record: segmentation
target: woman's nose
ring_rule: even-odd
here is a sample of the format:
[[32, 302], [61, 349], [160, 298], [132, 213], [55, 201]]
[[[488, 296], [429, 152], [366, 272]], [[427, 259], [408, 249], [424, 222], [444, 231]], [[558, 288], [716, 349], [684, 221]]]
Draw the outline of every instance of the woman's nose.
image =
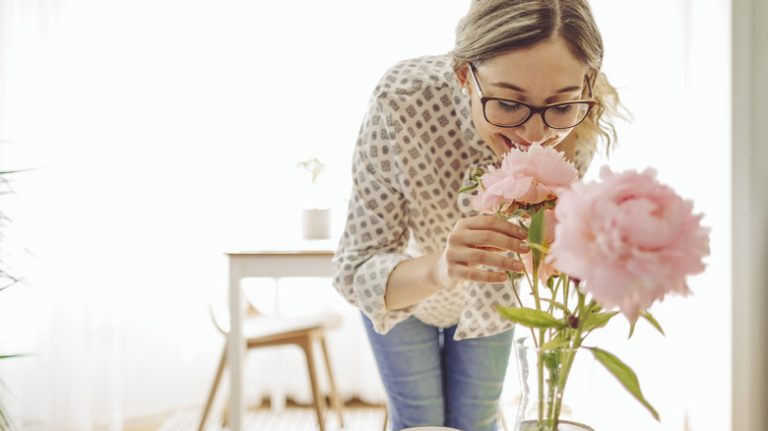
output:
[[544, 122], [541, 113], [535, 113], [523, 124], [518, 127], [517, 134], [531, 144], [542, 143], [547, 137], [550, 131], [549, 127]]

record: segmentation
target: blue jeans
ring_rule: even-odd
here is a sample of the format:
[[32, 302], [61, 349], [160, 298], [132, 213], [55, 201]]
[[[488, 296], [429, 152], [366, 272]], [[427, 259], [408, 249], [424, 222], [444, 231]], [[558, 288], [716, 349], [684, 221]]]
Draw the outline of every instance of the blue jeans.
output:
[[412, 317], [398, 324], [384, 336], [375, 332], [369, 319], [362, 316], [388, 399], [388, 410], [393, 431], [398, 431], [404, 428], [427, 425], [452, 427], [464, 431], [496, 431], [500, 397], [509, 359], [512, 340], [512, 330], [492, 336], [458, 341], [452, 340], [457, 327], [439, 328], [427, 325]]

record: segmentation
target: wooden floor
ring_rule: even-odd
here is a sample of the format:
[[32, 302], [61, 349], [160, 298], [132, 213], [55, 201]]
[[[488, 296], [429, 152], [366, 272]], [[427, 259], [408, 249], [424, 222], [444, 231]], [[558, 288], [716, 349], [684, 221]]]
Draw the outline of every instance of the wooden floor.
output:
[[[264, 409], [246, 412], [244, 430], [253, 431], [319, 431], [314, 410], [310, 408], [298, 407], [290, 407], [279, 413]], [[346, 408], [344, 412], [345, 425], [344, 430], [353, 431], [378, 431], [382, 429], [384, 417], [384, 412], [382, 408], [360, 407], [358, 408]], [[157, 431], [197, 431], [199, 412], [176, 413], [164, 421]], [[326, 424], [326, 431], [341, 431], [337, 419], [333, 413], [329, 412]], [[210, 424], [205, 431], [222, 431], [221, 426]]]

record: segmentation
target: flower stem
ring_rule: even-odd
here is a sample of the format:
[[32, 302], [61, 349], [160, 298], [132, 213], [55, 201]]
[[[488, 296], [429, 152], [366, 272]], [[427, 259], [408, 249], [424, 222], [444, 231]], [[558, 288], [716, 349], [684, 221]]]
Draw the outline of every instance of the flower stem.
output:
[[[527, 270], [525, 267], [525, 265], [523, 265], [523, 272], [530, 286], [533, 286], [533, 283]], [[523, 262], [522, 258], [519, 253], [516, 253], [516, 256], [518, 260], [522, 263]]]
[[[539, 348], [537, 351], [537, 368], [539, 408], [538, 417], [538, 424], [540, 428], [544, 425], [541, 422], [544, 417], [544, 355], [544, 351]], [[538, 268], [534, 264], [532, 278], [532, 292], [534, 297], [536, 309], [541, 311], [541, 302], [538, 289]], [[539, 346], [542, 346], [545, 342], [545, 336], [546, 330], [542, 328], [543, 329], [539, 329]]]
[[567, 378], [569, 374], [577, 352], [581, 345], [581, 336], [584, 325], [592, 309], [593, 301], [586, 307], [584, 306], [585, 298], [585, 294], [577, 290], [578, 298], [577, 316], [579, 322], [577, 326], [576, 331], [572, 339], [572, 344], [567, 354], [566, 359], [559, 377], [557, 385], [558, 389], [558, 394], [554, 411], [555, 416], [554, 421], [555, 427], [559, 422], [559, 418], [565, 386], [567, 382]]
[[[508, 276], [510, 279], [512, 286], [513, 292], [517, 300], [519, 305], [522, 307], [523, 303], [521, 299], [517, 290], [517, 287], [514, 280], [511, 275], [511, 272], [508, 272]], [[535, 335], [535, 334], [533, 327], [529, 328], [531, 332], [531, 339], [533, 340], [534, 344], [534, 345], [537, 349], [539, 345]]]
[[[544, 360], [544, 351], [541, 349], [537, 349], [537, 361], [538, 395], [539, 400], [538, 409], [538, 425], [541, 429], [543, 426], [542, 420], [544, 419], [544, 378], [543, 374]], [[544, 330], [540, 330], [541, 344], [545, 343], [544, 342]]]
[[538, 288], [538, 270], [539, 269], [534, 266], [533, 271], [533, 281], [532, 285], [533, 287], [532, 292], [533, 294], [536, 307], [537, 310], [541, 311], [541, 302], [539, 293]]

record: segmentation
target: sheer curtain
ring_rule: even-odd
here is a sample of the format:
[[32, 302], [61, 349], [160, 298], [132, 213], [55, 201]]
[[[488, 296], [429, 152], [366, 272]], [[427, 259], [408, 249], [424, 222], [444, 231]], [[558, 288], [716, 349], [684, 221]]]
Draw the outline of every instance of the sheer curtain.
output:
[[[306, 180], [295, 163], [316, 156], [329, 167], [321, 177], [320, 201], [333, 209], [333, 237], [340, 234], [349, 186], [349, 161], [369, 94], [385, 69], [402, 58], [451, 50], [454, 26], [470, 2], [418, 1], [377, 1], [287, 2], [138, 0], [130, 2], [86, 0], [2, 0], [3, 60], [0, 168], [35, 168], [15, 181], [16, 194], [3, 201], [3, 210], [13, 217], [12, 233], [28, 252], [17, 266], [29, 282], [0, 297], [0, 351], [34, 352], [34, 356], [0, 362], [0, 377], [10, 391], [1, 395], [25, 429], [90, 429], [102, 425], [121, 430], [125, 421], [201, 406], [207, 393], [223, 342], [208, 319], [208, 303], [225, 301], [225, 264], [221, 251], [298, 239], [300, 209], [307, 204]], [[728, 190], [727, 30], [725, 0], [654, 0], [640, 4], [593, 0], [593, 8], [606, 43], [606, 71], [635, 117], [633, 124], [619, 124], [621, 145], [609, 162], [616, 168], [657, 167], [661, 178], [695, 201], [714, 230], [710, 271], [692, 282], [695, 298], [667, 301], [657, 312], [669, 335], [663, 339], [640, 327], [632, 343], [624, 343], [623, 327], [600, 341], [636, 368], [646, 393], [666, 419], [659, 429], [648, 423], [639, 406], [608, 380], [604, 388], [624, 412], [637, 413], [638, 429], [679, 430], [687, 412], [693, 430], [726, 429], [728, 410], [729, 339], [727, 210]], [[357, 315], [323, 280], [284, 280], [278, 294], [269, 280], [246, 282], [250, 295], [269, 309], [277, 294], [286, 315], [321, 308], [340, 311], [347, 321], [331, 338], [331, 350], [343, 396], [382, 402], [380, 384]], [[279, 357], [263, 352], [249, 358], [247, 394], [252, 404], [275, 389], [305, 401], [309, 395], [302, 373], [262, 373], [282, 365], [302, 367], [299, 352], [285, 351]], [[507, 398], [516, 389], [515, 376], [510, 374]]]
[[[34, 356], [0, 364], [0, 375], [9, 388], [8, 404], [18, 421], [30, 429], [89, 429], [102, 424], [119, 430], [124, 421], [189, 408], [198, 409], [206, 397], [223, 341], [208, 319], [208, 303], [226, 299], [223, 251], [234, 247], [257, 248], [268, 242], [297, 239], [305, 179], [295, 166], [299, 161], [316, 156], [328, 165], [324, 187], [338, 224], [348, 191], [348, 161], [367, 99], [379, 75], [400, 57], [449, 50], [453, 27], [465, 5], [446, 6], [435, 1], [415, 5], [401, 1], [382, 9], [380, 3], [350, 2], [285, 4], [242, 1], [147, 1], [125, 2], [76, 0], [34, 3], [4, 0], [6, 72], [3, 77], [5, 119], [3, 163], [36, 169], [15, 183], [14, 230], [34, 254], [25, 291], [31, 298], [8, 305], [6, 332], [15, 334], [29, 328], [24, 349]], [[318, 305], [343, 312], [350, 324], [331, 335], [330, 345], [342, 395], [382, 402], [380, 384], [356, 314], [323, 280], [285, 280], [280, 291], [283, 312], [295, 315]], [[299, 352], [285, 351], [277, 362], [271, 354], [254, 353], [248, 365], [248, 396], [252, 404], [276, 388], [305, 402], [309, 397]], [[273, 304], [271, 281], [253, 281], [246, 284], [256, 300]], [[414, 44], [391, 42], [393, 28]], [[274, 373], [283, 367], [297, 366], [298, 372]]]

